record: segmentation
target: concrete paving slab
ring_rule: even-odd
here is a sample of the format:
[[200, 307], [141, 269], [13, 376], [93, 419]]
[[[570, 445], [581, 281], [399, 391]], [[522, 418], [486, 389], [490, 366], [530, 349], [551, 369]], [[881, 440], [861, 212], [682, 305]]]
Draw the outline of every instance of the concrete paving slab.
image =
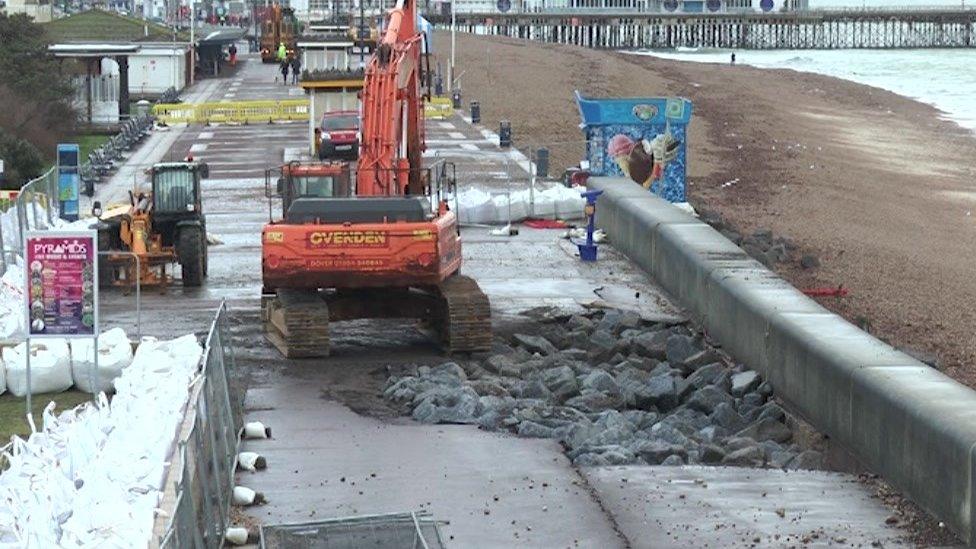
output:
[[423, 509], [431, 512], [436, 519], [450, 522], [440, 529], [450, 547], [494, 548], [505, 547], [624, 547], [624, 543], [555, 442], [480, 431], [473, 426], [389, 423], [357, 415], [338, 403], [323, 400], [314, 376], [301, 379], [289, 379], [269, 387], [249, 390], [247, 405], [259, 409], [248, 413], [248, 419], [259, 419], [272, 428], [274, 439], [245, 441], [245, 450], [260, 452], [268, 459], [268, 470], [252, 474], [239, 474], [237, 482], [265, 494], [270, 503], [248, 511], [264, 523], [298, 522], [325, 518]]
[[885, 523], [890, 513], [854, 476], [818, 471], [790, 471], [725, 467], [620, 466], [585, 468], [581, 471], [634, 549], [652, 549], [702, 547], [720, 548], [845, 547], [910, 547], [902, 538], [904, 532]]

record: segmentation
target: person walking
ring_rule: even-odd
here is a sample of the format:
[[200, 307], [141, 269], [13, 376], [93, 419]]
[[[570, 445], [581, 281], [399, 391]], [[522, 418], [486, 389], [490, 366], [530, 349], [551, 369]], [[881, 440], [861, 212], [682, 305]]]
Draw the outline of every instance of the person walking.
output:
[[735, 65], [736, 59], [736, 55], [733, 51], [733, 53], [731, 53], [731, 65]]
[[290, 63], [292, 74], [292, 84], [298, 84], [301, 70], [301, 61], [297, 53], [292, 57]]
[[282, 74], [282, 82], [284, 85], [288, 85], [289, 61], [286, 59], [281, 62], [280, 66], [280, 70]]
[[229, 55], [229, 61], [231, 66], [236, 66], [236, 61], [237, 49], [236, 45], [232, 43], [229, 47], [228, 51]]

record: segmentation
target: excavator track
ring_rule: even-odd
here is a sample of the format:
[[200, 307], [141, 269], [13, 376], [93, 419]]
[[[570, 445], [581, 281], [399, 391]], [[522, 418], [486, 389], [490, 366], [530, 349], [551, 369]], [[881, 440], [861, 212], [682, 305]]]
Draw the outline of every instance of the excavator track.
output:
[[285, 290], [279, 289], [276, 295], [265, 304], [265, 336], [286, 358], [328, 357], [330, 351], [329, 318], [329, 309], [325, 300], [316, 292]]
[[456, 275], [444, 281], [439, 287], [442, 303], [442, 312], [440, 332], [445, 350], [449, 353], [485, 352], [491, 350], [492, 338], [490, 301], [474, 279], [460, 275]]

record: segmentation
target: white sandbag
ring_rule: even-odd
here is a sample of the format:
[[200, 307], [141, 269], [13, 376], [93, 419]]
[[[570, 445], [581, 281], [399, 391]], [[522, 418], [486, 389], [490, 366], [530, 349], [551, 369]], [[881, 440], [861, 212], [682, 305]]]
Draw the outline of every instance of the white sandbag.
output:
[[[31, 393], [34, 394], [65, 391], [72, 386], [70, 352], [66, 339], [41, 339], [31, 341]], [[27, 394], [27, 371], [26, 356], [26, 342], [12, 348], [4, 348], [2, 355], [6, 377], [7, 389], [16, 396], [21, 397]]]
[[71, 342], [71, 370], [73, 382], [78, 389], [87, 393], [100, 392], [109, 392], [113, 390], [115, 379], [121, 375], [122, 370], [131, 364], [133, 357], [132, 347], [124, 331], [120, 328], [115, 328], [100, 334], [98, 346], [99, 350], [97, 380], [98, 386], [96, 391], [92, 391], [92, 384], [95, 380], [94, 370], [95, 366], [93, 350], [93, 341], [89, 339], [76, 339]]
[[12, 262], [0, 280], [0, 341], [19, 341], [24, 339], [26, 335], [24, 320], [24, 306], [25, 301], [24, 292], [24, 268], [19, 256], [16, 262]]
[[462, 224], [477, 224], [494, 223], [498, 221], [497, 212], [494, 206], [491, 195], [479, 189], [466, 189], [458, 193], [456, 201], [459, 210], [458, 215]]
[[585, 200], [580, 193], [587, 190], [584, 188], [569, 188], [561, 186], [557, 186], [546, 190], [543, 193], [547, 198], [552, 200], [554, 205], [554, 211], [553, 215], [554, 219], [571, 220], [580, 219], [584, 217]]

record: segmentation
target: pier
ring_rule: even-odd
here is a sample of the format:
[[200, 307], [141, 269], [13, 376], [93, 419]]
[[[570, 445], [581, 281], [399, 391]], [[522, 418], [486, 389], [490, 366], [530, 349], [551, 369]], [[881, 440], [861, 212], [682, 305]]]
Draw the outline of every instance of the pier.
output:
[[[604, 49], [665, 48], [690, 47], [752, 49], [853, 49], [962, 48], [973, 47], [976, 28], [976, 10], [965, 8], [938, 9], [807, 11], [770, 13], [677, 14], [628, 12], [595, 13], [591, 12], [456, 14], [457, 29], [468, 33], [496, 35]], [[450, 28], [450, 17], [432, 17], [438, 28]]]

